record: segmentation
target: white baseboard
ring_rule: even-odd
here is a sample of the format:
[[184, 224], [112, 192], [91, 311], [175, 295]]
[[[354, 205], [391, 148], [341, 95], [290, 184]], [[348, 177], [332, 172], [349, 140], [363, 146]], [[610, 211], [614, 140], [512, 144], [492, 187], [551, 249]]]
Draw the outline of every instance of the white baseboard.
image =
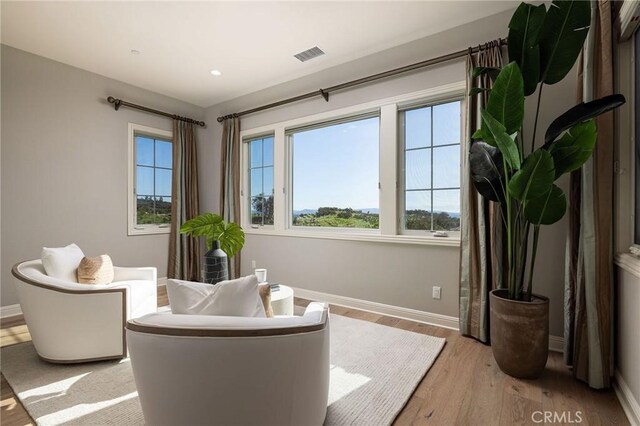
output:
[[159, 277], [161, 278], [157, 278], [157, 286], [159, 287], [166, 286], [167, 280], [169, 278], [165, 277]]
[[384, 315], [429, 324], [458, 331], [458, 318], [454, 317], [401, 307], [336, 295], [299, 288], [293, 288], [295, 296], [310, 300], [326, 302], [332, 304]]
[[633, 394], [620, 373], [616, 368], [615, 375], [615, 379], [613, 385], [616, 394], [628, 419], [632, 426], [640, 426], [640, 404]]
[[564, 350], [564, 338], [560, 336], [549, 335], [549, 350], [551, 351], [558, 352], [562, 353]]
[[0, 307], [0, 318], [4, 319], [7, 318], [15, 316], [22, 315], [22, 311], [20, 306], [19, 304], [16, 304], [12, 305], [4, 306]]
[[[459, 317], [450, 316], [412, 309], [359, 299], [336, 295], [299, 288], [293, 288], [295, 296], [314, 301], [321, 301], [336, 305], [384, 315], [423, 323], [437, 326], [457, 331], [459, 330]], [[562, 352], [564, 347], [564, 341], [563, 337], [549, 335], [549, 350], [557, 352]]]

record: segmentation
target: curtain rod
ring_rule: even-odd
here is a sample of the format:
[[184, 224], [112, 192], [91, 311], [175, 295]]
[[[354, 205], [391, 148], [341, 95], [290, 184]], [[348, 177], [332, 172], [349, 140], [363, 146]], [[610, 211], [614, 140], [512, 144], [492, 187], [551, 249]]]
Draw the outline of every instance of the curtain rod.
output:
[[140, 110], [154, 114], [182, 121], [193, 124], [198, 125], [202, 127], [206, 127], [205, 121], [200, 121], [189, 118], [176, 115], [153, 109], [143, 106], [135, 104], [119, 99], [109, 96], [107, 99], [108, 102], [113, 104], [116, 111], [122, 106], [124, 106]]
[[[311, 98], [321, 95], [328, 103], [330, 93], [390, 77], [447, 61], [463, 57], [469, 54], [476, 53], [489, 46], [492, 42], [488, 42], [483, 45], [458, 51], [412, 64], [379, 73], [333, 86], [286, 99], [251, 109], [219, 117], [216, 119], [220, 123], [229, 118], [239, 117], [250, 114]], [[507, 45], [507, 39], [499, 38], [500, 46]]]

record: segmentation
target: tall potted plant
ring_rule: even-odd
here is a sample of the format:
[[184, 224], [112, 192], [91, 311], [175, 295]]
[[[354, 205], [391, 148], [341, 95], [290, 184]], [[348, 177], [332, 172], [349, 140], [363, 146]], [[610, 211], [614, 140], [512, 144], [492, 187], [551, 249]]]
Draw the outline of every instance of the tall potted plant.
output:
[[[591, 20], [590, 1], [554, 0], [548, 10], [542, 5], [520, 4], [509, 23], [508, 47], [510, 63], [501, 69], [479, 67], [473, 71], [475, 76], [488, 74], [493, 82], [485, 109], [481, 111], [482, 127], [472, 135], [469, 155], [470, 171], [475, 187], [482, 196], [500, 204], [506, 236], [507, 288], [492, 291], [490, 297], [490, 315], [492, 350], [499, 367], [512, 376], [523, 378], [537, 378], [544, 369], [548, 355], [549, 299], [533, 293], [534, 268], [541, 225], [554, 224], [564, 216], [567, 206], [565, 194], [554, 182], [562, 175], [578, 169], [590, 158], [596, 142], [596, 126], [593, 118], [625, 103], [624, 96], [614, 95], [577, 105], [555, 119], [548, 127], [543, 138], [538, 139], [540, 104], [543, 87], [561, 81], [575, 64], [586, 38]], [[525, 97], [533, 95], [537, 92], [538, 100], [531, 139], [526, 141], [523, 131]], [[469, 96], [475, 96], [490, 89], [478, 87]], [[533, 238], [530, 256], [528, 252], [530, 234]]]
[[245, 241], [245, 234], [241, 227], [237, 224], [232, 222], [226, 223], [220, 215], [209, 213], [205, 213], [185, 222], [180, 229], [181, 233], [196, 237], [203, 236], [206, 238], [207, 253], [204, 256], [204, 281], [211, 284], [215, 284], [229, 278], [228, 271], [228, 259], [232, 258], [243, 246]]

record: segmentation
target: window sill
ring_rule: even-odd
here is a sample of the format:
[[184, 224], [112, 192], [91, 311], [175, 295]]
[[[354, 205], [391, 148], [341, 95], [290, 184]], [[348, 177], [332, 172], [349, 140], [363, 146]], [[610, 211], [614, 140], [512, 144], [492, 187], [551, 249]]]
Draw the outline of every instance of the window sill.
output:
[[629, 253], [618, 253], [615, 258], [615, 264], [622, 269], [640, 278], [640, 258], [634, 256]]
[[128, 236], [150, 235], [165, 234], [170, 234], [171, 230], [169, 225], [168, 227], [159, 227], [137, 228], [128, 228]]
[[246, 235], [257, 235], [282, 237], [305, 238], [355, 241], [406, 244], [452, 247], [460, 247], [460, 239], [458, 236], [443, 237], [425, 237], [409, 235], [391, 235], [344, 233], [332, 233], [324, 231], [312, 232], [290, 231], [283, 232], [281, 231], [268, 230], [244, 229]]

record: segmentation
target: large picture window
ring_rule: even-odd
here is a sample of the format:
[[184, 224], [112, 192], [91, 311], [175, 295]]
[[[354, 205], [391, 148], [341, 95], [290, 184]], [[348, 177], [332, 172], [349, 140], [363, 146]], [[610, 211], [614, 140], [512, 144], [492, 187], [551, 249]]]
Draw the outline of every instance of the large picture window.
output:
[[289, 145], [291, 154], [291, 183], [292, 187], [291, 218], [293, 227], [362, 228], [376, 230], [379, 226], [379, 133], [380, 119], [377, 114], [356, 117], [322, 124], [307, 128], [294, 129], [288, 132]]
[[172, 175], [173, 149], [171, 132], [130, 124], [130, 177], [129, 234], [168, 233], [171, 221], [172, 189]]
[[254, 138], [247, 141], [249, 149], [249, 160], [248, 177], [250, 196], [250, 205], [251, 225], [256, 226], [273, 225], [274, 217], [274, 164], [273, 160], [274, 156], [274, 140], [273, 136], [265, 136], [267, 137]]
[[466, 145], [462, 139], [461, 113], [464, 109], [465, 82], [455, 83], [302, 117], [242, 130], [241, 181], [241, 224], [247, 233], [269, 235], [453, 246], [459, 245], [461, 218], [461, 154]]
[[461, 101], [456, 101], [417, 107], [400, 111], [398, 119], [402, 149], [401, 153], [403, 190], [401, 196], [401, 205], [403, 205], [402, 226], [405, 231], [460, 231], [460, 178], [461, 122]]

